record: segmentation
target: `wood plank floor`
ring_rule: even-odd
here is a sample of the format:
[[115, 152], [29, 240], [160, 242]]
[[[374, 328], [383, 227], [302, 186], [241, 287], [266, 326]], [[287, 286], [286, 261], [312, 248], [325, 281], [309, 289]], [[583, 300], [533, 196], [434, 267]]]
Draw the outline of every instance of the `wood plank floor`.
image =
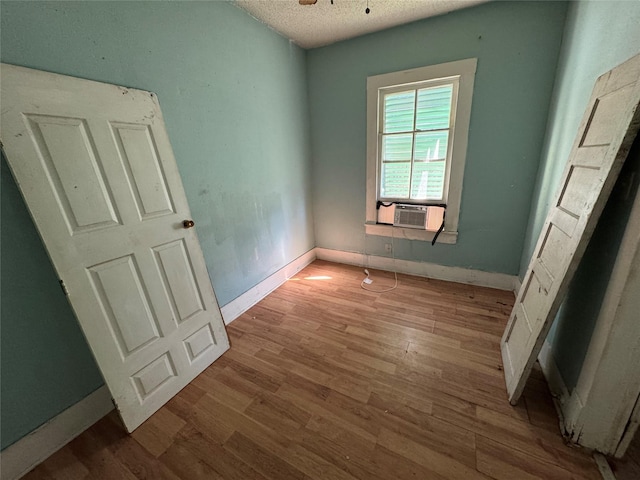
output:
[[[227, 327], [233, 347], [129, 437], [113, 412], [29, 473], [26, 479], [256, 479], [379, 480], [402, 479], [600, 479], [596, 465], [587, 453], [563, 444], [551, 398], [539, 370], [535, 370], [519, 406], [509, 406], [504, 386], [499, 341], [515, 298], [508, 292], [399, 275], [399, 288], [384, 295], [361, 290], [362, 268], [316, 261]], [[373, 289], [393, 285], [392, 274], [373, 271]]]

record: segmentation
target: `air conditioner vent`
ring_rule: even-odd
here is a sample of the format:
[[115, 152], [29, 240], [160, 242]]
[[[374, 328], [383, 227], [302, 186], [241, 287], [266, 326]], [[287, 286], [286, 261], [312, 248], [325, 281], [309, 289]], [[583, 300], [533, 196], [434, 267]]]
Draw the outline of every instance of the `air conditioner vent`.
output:
[[397, 204], [395, 209], [394, 222], [394, 226], [421, 229], [426, 229], [428, 207], [404, 204]]

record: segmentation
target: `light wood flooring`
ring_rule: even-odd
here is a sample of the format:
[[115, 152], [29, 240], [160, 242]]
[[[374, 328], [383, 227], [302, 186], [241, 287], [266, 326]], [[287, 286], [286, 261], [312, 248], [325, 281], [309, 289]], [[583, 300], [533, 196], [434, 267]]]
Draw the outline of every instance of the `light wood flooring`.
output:
[[[559, 433], [557, 416], [540, 371], [535, 370], [522, 399], [516, 408], [509, 405], [504, 387], [499, 341], [515, 298], [508, 292], [400, 275], [397, 290], [379, 295], [361, 290], [362, 268], [316, 261], [227, 327], [233, 347], [129, 437], [113, 412], [29, 473], [25, 479], [263, 479], [279, 480], [292, 479], [342, 480], [443, 479], [600, 479], [597, 467], [588, 453], [565, 445]], [[372, 271], [373, 289], [393, 285], [393, 274]]]

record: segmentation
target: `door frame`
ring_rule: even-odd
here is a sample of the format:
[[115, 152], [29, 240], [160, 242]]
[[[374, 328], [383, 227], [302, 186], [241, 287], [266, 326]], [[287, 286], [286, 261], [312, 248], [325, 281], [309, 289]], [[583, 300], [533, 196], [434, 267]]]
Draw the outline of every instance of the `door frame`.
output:
[[563, 403], [564, 428], [571, 440], [583, 446], [595, 449], [602, 453], [619, 457], [624, 454], [640, 423], [640, 370], [640, 298], [637, 294], [640, 290], [640, 188], [635, 198], [610, 279], [576, 386]]

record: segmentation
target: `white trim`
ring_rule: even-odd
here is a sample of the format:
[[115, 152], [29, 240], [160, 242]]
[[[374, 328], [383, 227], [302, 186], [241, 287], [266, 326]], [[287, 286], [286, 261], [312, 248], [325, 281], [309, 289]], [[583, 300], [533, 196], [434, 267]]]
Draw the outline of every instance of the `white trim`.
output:
[[635, 196], [624, 233], [585, 357], [571, 398], [565, 409], [565, 429], [570, 433], [572, 440], [583, 446], [595, 449], [605, 454], [619, 456], [627, 446], [623, 441], [630, 439], [640, 420], [640, 379], [637, 374], [640, 364], [640, 329], [637, 322], [640, 303], [637, 293], [640, 288], [640, 280], [636, 273], [640, 267], [640, 191]]
[[221, 308], [222, 316], [226, 325], [230, 323], [256, 304], [298, 272], [314, 261], [316, 258], [315, 249], [312, 249], [307, 252], [283, 267], [250, 289]]
[[551, 345], [545, 340], [538, 355], [538, 361], [540, 365], [553, 399], [554, 406], [558, 415], [558, 426], [563, 437], [567, 438], [567, 432], [565, 426], [566, 422], [564, 414], [566, 407], [566, 403], [577, 400], [576, 396], [571, 396], [567, 388], [553, 355]]
[[[477, 58], [472, 58], [452, 62], [367, 77], [367, 143], [366, 194], [366, 224], [373, 224], [377, 222], [376, 204], [378, 197], [378, 147], [379, 96], [382, 88], [398, 85], [405, 85], [428, 80], [447, 77], [458, 77], [459, 82], [455, 108], [455, 125], [451, 128], [453, 132], [452, 157], [447, 166], [449, 173], [446, 177], [445, 198], [447, 205], [447, 219], [444, 232], [437, 240], [441, 243], [455, 243], [457, 236], [460, 207], [467, 148], [474, 80], [477, 66]], [[383, 232], [377, 234], [386, 236]]]
[[0, 475], [0, 480], [14, 480], [22, 476], [72, 440], [108, 413], [114, 408], [109, 391], [105, 385], [70, 407], [43, 425], [8, 447], [0, 453], [1, 470]]
[[446, 266], [429, 263], [396, 259], [353, 252], [347, 252], [316, 247], [315, 254], [318, 259], [339, 263], [375, 268], [388, 271], [395, 271], [406, 274], [466, 284], [482, 286], [505, 290], [513, 291], [515, 287], [515, 280], [517, 276], [500, 273], [488, 272], [457, 267]]
[[616, 458], [622, 458], [625, 454], [639, 429], [640, 423], [640, 397], [638, 397], [635, 404], [621, 439], [616, 448], [614, 454]]
[[[370, 235], [393, 237], [399, 239], [430, 241], [434, 238], [435, 232], [426, 230], [411, 228], [395, 227], [391, 225], [372, 223], [365, 223], [365, 234]], [[457, 232], [449, 232], [443, 231], [438, 237], [437, 243], [455, 244], [457, 240]]]
[[545, 340], [538, 356], [538, 360], [550, 390], [553, 396], [559, 401], [560, 405], [564, 405], [569, 400], [570, 396], [569, 392], [565, 384], [552, 352], [552, 348], [548, 341]]
[[514, 288], [514, 293], [516, 297], [517, 297], [522, 286], [522, 283], [520, 278], [518, 277], [520, 276], [516, 276]]

